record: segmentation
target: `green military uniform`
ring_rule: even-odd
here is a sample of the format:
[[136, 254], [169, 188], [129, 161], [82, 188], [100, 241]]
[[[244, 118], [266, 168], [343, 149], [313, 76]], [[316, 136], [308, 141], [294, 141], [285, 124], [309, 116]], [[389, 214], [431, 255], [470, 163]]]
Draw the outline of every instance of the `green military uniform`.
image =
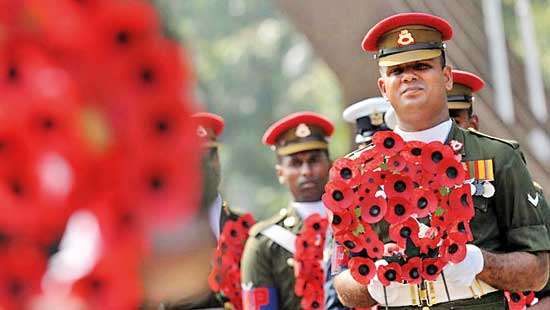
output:
[[[496, 138], [480, 133], [472, 129], [464, 130], [453, 123], [447, 142], [455, 140], [463, 144], [461, 152], [464, 162], [483, 160], [492, 160], [494, 172], [494, 196], [486, 198], [480, 195], [473, 195], [475, 215], [470, 224], [474, 239], [473, 243], [482, 249], [497, 253], [503, 253], [519, 251], [530, 252], [550, 251], [550, 231], [544, 219], [549, 209], [544, 199], [533, 199], [537, 194], [537, 190], [532, 181], [523, 159], [517, 143]], [[485, 295], [478, 299], [469, 299], [443, 303], [429, 307], [434, 310], [453, 309], [477, 309], [481, 310], [506, 309], [506, 301], [502, 292], [498, 291]], [[391, 307], [391, 309], [412, 309], [408, 307]]]
[[279, 214], [267, 220], [260, 222], [253, 226], [250, 232], [250, 237], [246, 244], [241, 263], [242, 268], [241, 277], [241, 281], [244, 286], [251, 285], [254, 287], [259, 287], [272, 288], [276, 290], [279, 309], [300, 309], [300, 298], [294, 294], [295, 277], [293, 266], [293, 254], [279, 244], [261, 233], [267, 228], [273, 225], [277, 225], [287, 230], [295, 235], [301, 230], [303, 221], [294, 208], [290, 207], [289, 208], [281, 209]]

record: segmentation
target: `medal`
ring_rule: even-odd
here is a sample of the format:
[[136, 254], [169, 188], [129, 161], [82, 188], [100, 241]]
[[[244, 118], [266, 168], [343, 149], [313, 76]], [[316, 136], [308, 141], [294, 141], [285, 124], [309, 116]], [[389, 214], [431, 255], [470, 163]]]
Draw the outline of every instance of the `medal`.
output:
[[492, 183], [491, 183], [488, 181], [484, 181], [482, 185], [483, 189], [482, 197], [489, 198], [495, 195], [495, 188]]

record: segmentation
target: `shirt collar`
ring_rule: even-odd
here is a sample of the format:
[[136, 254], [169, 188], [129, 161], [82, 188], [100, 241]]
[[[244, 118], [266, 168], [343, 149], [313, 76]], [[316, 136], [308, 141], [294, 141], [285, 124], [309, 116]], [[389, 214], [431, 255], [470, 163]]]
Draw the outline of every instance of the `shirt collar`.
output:
[[322, 216], [322, 217], [326, 217], [326, 210], [324, 205], [322, 201], [317, 201], [315, 202], [293, 202], [293, 206], [294, 208], [298, 213], [302, 219], [305, 219], [311, 215], [316, 213]]
[[411, 141], [419, 141], [427, 143], [435, 141], [438, 141], [442, 143], [445, 143], [450, 132], [452, 127], [452, 121], [453, 120], [449, 119], [431, 128], [420, 131], [411, 131], [413, 132], [404, 131], [397, 126], [395, 127], [394, 132], [400, 135], [406, 142]]
[[212, 204], [210, 205], [208, 213], [209, 221], [210, 226], [213, 232], [216, 237], [216, 239], [219, 239], [220, 229], [220, 219], [222, 210], [222, 198], [219, 192], [216, 198]]

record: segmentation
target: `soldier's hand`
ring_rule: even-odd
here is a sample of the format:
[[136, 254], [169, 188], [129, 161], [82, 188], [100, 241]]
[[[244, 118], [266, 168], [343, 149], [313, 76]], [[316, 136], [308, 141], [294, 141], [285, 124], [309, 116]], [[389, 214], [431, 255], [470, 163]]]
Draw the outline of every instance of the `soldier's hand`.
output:
[[[381, 305], [386, 305], [386, 299], [387, 297], [387, 303], [391, 304], [397, 301], [400, 296], [403, 292], [408, 292], [408, 286], [409, 285], [395, 282], [391, 282], [389, 286], [386, 287], [386, 297], [384, 295], [384, 287], [378, 278], [376, 274], [373, 279], [369, 282], [368, 289], [369, 293], [373, 299], [377, 301]], [[383, 259], [375, 262], [376, 267], [389, 264]]]
[[472, 244], [466, 244], [466, 255], [463, 261], [457, 264], [449, 263], [443, 270], [445, 277], [446, 281], [456, 285], [465, 286], [470, 286], [474, 280], [477, 274], [478, 274], [482, 271], [484, 264], [483, 256], [481, 250], [476, 246]]

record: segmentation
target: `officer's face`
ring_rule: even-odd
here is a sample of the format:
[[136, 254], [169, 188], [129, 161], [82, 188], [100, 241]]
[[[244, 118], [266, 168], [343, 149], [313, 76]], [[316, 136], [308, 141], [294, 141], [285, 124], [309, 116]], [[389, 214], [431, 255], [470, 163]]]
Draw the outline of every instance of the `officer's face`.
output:
[[207, 205], [214, 201], [218, 193], [218, 189], [220, 181], [220, 164], [217, 147], [210, 147], [203, 150], [202, 162], [203, 180], [202, 203], [203, 205]]
[[324, 187], [328, 179], [328, 173], [331, 164], [326, 151], [316, 150], [306, 151], [281, 157], [280, 162], [276, 167], [280, 182], [287, 186], [291, 192], [296, 202], [310, 202], [319, 201], [324, 191]]
[[442, 121], [448, 119], [448, 113], [446, 101], [446, 92], [452, 88], [452, 83], [451, 68], [447, 66], [442, 68], [440, 57], [431, 59], [411, 62], [394, 66], [380, 68], [381, 76], [378, 81], [379, 89], [383, 96], [387, 97], [396, 111], [399, 121], [399, 125], [402, 129], [409, 130], [421, 130], [429, 128]]

